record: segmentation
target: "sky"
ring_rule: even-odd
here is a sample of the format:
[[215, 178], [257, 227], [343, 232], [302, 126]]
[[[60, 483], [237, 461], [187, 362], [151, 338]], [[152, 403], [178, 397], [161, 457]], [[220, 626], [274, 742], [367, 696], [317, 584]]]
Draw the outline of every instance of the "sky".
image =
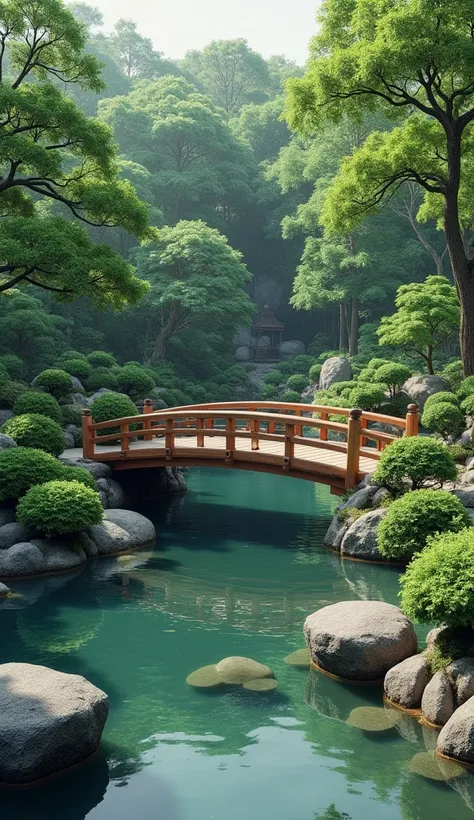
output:
[[181, 58], [189, 49], [200, 49], [215, 39], [228, 39], [245, 38], [252, 48], [267, 57], [276, 54], [283, 54], [303, 66], [307, 58], [309, 40], [316, 30], [315, 17], [318, 0], [132, 0], [85, 0], [88, 4], [99, 8], [104, 16], [106, 29], [110, 30], [119, 18], [133, 19], [137, 23], [140, 33], [152, 39], [156, 48], [170, 58]]

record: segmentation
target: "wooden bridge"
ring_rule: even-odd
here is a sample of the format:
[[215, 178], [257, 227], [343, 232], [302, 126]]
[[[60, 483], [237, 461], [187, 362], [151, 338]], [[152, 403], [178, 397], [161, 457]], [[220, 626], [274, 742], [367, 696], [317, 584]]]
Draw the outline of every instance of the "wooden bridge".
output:
[[[144, 415], [94, 423], [89, 408], [83, 412], [83, 457], [108, 464], [115, 470], [173, 466], [212, 466], [283, 474], [329, 485], [333, 493], [339, 495], [352, 488], [367, 474], [375, 470], [382, 450], [400, 436], [369, 426], [377, 423], [396, 428], [400, 435], [417, 436], [419, 427], [419, 407], [410, 404], [406, 419], [353, 409], [278, 402], [256, 402], [205, 404], [154, 411], [151, 400], [145, 400]], [[333, 417], [342, 417], [344, 421], [336, 421]]]

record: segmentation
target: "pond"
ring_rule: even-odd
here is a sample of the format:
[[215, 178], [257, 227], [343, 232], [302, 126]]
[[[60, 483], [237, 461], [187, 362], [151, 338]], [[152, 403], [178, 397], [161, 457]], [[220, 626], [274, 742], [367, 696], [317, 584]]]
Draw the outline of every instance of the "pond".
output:
[[[437, 736], [410, 718], [398, 715], [396, 727], [382, 732], [363, 731], [345, 722], [356, 707], [382, 706], [380, 689], [349, 688], [315, 673], [288, 666], [282, 659], [303, 645], [302, 624], [306, 615], [327, 604], [357, 598], [397, 602], [398, 570], [345, 561], [324, 549], [322, 541], [336, 502], [326, 487], [286, 477], [220, 470], [196, 469], [188, 474], [189, 493], [147, 506], [141, 511], [155, 521], [159, 538], [154, 551], [95, 562], [78, 574], [13, 584], [14, 591], [22, 596], [3, 603], [0, 662], [26, 661], [84, 675], [110, 695], [110, 714], [100, 754], [85, 765], [31, 790], [2, 790], [0, 797], [3, 813], [17, 820], [238, 820], [313, 820], [317, 817], [389, 820], [436, 820], [473, 818], [474, 776], [467, 773], [446, 782], [413, 773], [413, 767], [443, 777], [431, 753]], [[204, 694], [185, 684], [189, 672], [230, 655], [244, 655], [271, 666], [281, 686], [276, 694], [264, 695], [235, 690]], [[328, 810], [333, 803], [340, 814]]]

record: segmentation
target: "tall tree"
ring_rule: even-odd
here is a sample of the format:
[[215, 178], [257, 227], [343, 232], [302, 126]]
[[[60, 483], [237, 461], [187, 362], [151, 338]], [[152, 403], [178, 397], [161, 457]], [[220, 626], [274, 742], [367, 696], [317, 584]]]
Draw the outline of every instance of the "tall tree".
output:
[[[115, 152], [110, 131], [103, 123], [87, 118], [62, 90], [58, 81], [93, 90], [101, 90], [100, 66], [94, 57], [84, 52], [86, 41], [85, 29], [60, 0], [6, 0], [0, 7], [0, 164], [2, 170], [0, 180], [1, 250], [0, 293], [24, 282], [49, 291], [64, 299], [71, 299], [79, 295], [89, 295], [100, 305], [111, 304], [117, 307], [138, 302], [146, 291], [146, 285], [134, 275], [133, 269], [107, 247], [93, 244], [81, 223], [91, 226], [120, 227], [138, 236], [145, 236], [148, 229], [147, 208], [139, 202], [131, 183], [118, 179]], [[54, 207], [60, 215], [49, 215]], [[62, 214], [67, 214], [73, 221], [67, 222]]]
[[143, 36], [137, 31], [137, 25], [133, 20], [125, 19], [119, 19], [109, 37], [102, 36], [101, 40], [105, 51], [108, 51], [122, 69], [125, 75], [129, 80], [136, 79], [151, 79], [162, 76], [168, 73], [177, 73], [177, 66], [171, 61], [164, 59], [162, 53], [155, 50], [151, 39]]
[[312, 42], [310, 60], [304, 78], [291, 80], [287, 114], [290, 124], [299, 131], [314, 132], [327, 120], [338, 121], [344, 113], [358, 121], [362, 112], [380, 107], [392, 116], [404, 115], [405, 119], [390, 132], [373, 134], [343, 166], [337, 186], [338, 196], [333, 199], [329, 222], [339, 230], [347, 229], [381, 204], [406, 182], [415, 182], [424, 190], [426, 199], [434, 194], [443, 204], [443, 219], [452, 267], [461, 301], [461, 347], [465, 375], [474, 375], [474, 263], [464, 241], [460, 204], [462, 187], [462, 158], [472, 142], [472, 124], [474, 120], [474, 3], [470, 0], [371, 0], [326, 0], [319, 15], [320, 32]]

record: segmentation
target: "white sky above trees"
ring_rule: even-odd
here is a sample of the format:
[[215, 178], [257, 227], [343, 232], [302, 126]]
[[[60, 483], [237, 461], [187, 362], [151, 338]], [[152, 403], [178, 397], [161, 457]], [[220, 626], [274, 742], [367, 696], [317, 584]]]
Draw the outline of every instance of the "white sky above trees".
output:
[[133, 19], [137, 23], [140, 33], [151, 38], [156, 48], [170, 58], [181, 58], [189, 49], [201, 49], [212, 40], [245, 38], [252, 48], [267, 57], [276, 54], [282, 54], [302, 65], [307, 60], [309, 38], [316, 32], [315, 17], [318, 0], [172, 0], [86, 0], [89, 5], [98, 7], [104, 15], [106, 28], [110, 30], [119, 18]]

